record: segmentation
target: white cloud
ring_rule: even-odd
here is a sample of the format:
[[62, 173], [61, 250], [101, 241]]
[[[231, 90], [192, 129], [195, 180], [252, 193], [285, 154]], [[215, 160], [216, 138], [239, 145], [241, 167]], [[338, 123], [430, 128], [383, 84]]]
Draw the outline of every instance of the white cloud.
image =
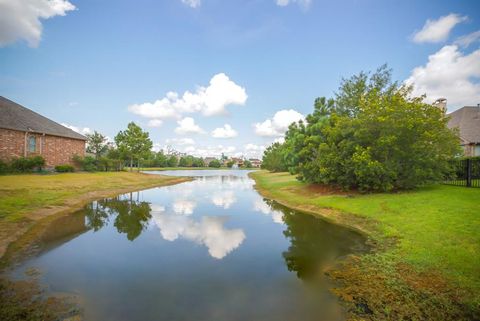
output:
[[190, 145], [194, 145], [196, 141], [191, 138], [173, 138], [171, 139], [166, 139], [166, 143], [168, 144], [172, 144], [181, 146]]
[[223, 127], [217, 128], [212, 131], [212, 137], [217, 138], [232, 138], [237, 136], [238, 134], [229, 124], [225, 124]]
[[13, 43], [20, 39], [25, 40], [30, 47], [37, 47], [41, 39], [42, 31], [42, 26], [41, 19], [48, 19], [57, 16], [65, 16], [67, 12], [75, 9], [75, 6], [68, 1], [64, 0], [0, 0], [0, 47]]
[[201, 3], [201, 0], [181, 0], [181, 2], [192, 8], [195, 8], [200, 7]]
[[152, 127], [161, 127], [163, 123], [163, 121], [159, 119], [152, 119], [148, 122], [147, 126]]
[[159, 229], [162, 236], [165, 240], [172, 241], [181, 238], [200, 244], [205, 245], [208, 249], [209, 254], [214, 258], [221, 259], [229, 253], [241, 245], [245, 238], [245, 233], [240, 229], [228, 229], [223, 226], [228, 217], [215, 217], [203, 216], [201, 220], [197, 222], [190, 217], [181, 215], [169, 215], [159, 212], [152, 212], [153, 220]]
[[260, 136], [279, 137], [283, 136], [291, 123], [296, 122], [300, 120], [304, 120], [305, 118], [302, 114], [292, 109], [287, 110], [281, 110], [275, 113], [272, 119], [268, 119], [261, 123], [255, 123], [254, 125], [256, 134]]
[[254, 211], [260, 212], [266, 215], [269, 215], [275, 223], [282, 224], [284, 223], [283, 218], [283, 213], [279, 211], [273, 210], [271, 208], [268, 204], [261, 200], [256, 200], [254, 203]]
[[61, 125], [70, 129], [78, 133], [83, 135], [92, 133], [92, 131], [91, 129], [87, 127], [83, 127], [83, 128], [71, 125], [65, 123], [61, 123]]
[[276, 0], [276, 5], [284, 7], [290, 5], [288, 4], [293, 4], [295, 3], [304, 8], [308, 8], [311, 5], [312, 1], [313, 0]]
[[413, 41], [417, 43], [436, 43], [444, 41], [448, 38], [451, 30], [459, 23], [466, 21], [468, 18], [465, 16], [460, 16], [460, 15], [452, 13], [446, 16], [443, 16], [436, 20], [432, 20], [428, 19], [422, 29], [413, 35]]
[[164, 97], [152, 103], [135, 104], [128, 107], [129, 112], [148, 118], [164, 119], [169, 118], [180, 118], [183, 114], [188, 113], [200, 112], [207, 116], [226, 114], [226, 107], [230, 105], [244, 105], [248, 97], [244, 88], [231, 81], [228, 76], [223, 73], [219, 73], [212, 77], [207, 87], [198, 87], [194, 93], [187, 91], [181, 96], [175, 92], [170, 92]]
[[410, 76], [405, 82], [414, 85], [414, 90], [413, 94], [417, 96], [423, 94], [427, 94], [427, 101], [432, 102], [439, 98], [447, 98], [448, 106], [458, 107], [466, 105], [473, 105], [478, 103], [480, 95], [480, 83], [478, 80], [480, 77], [480, 49], [465, 55], [459, 49], [457, 45], [446, 45], [437, 52], [429, 56], [428, 61], [425, 66], [420, 66], [413, 69]]
[[463, 47], [467, 47], [471, 44], [480, 40], [480, 30], [479, 30], [463, 36], [462, 36], [456, 39], [455, 44], [456, 44]]
[[215, 146], [198, 147], [194, 146], [187, 146], [184, 150], [185, 153], [198, 157], [220, 157], [222, 153], [229, 155], [236, 151], [236, 147], [234, 146], [228, 146], [219, 145]]
[[249, 144], [244, 145], [244, 147], [245, 155], [249, 158], [261, 158], [262, 155], [265, 149], [265, 146], [263, 145], [258, 145], [249, 143]]
[[228, 190], [224, 191], [218, 191], [213, 193], [212, 200], [213, 204], [219, 207], [221, 207], [225, 209], [229, 209], [233, 203], [234, 204], [237, 200], [235, 194], [233, 190]]
[[295, 3], [304, 8], [304, 9], [308, 9], [310, 6], [312, 2], [312, 0], [275, 0], [276, 4], [279, 6], [284, 7], [290, 5], [288, 4], [293, 4]]
[[177, 214], [189, 215], [193, 214], [193, 212], [197, 204], [193, 201], [183, 200], [175, 200], [173, 204], [173, 211]]
[[175, 132], [182, 135], [186, 134], [195, 133], [199, 134], [204, 133], [204, 130], [199, 127], [195, 122], [193, 118], [189, 117], [185, 117], [177, 122], [178, 126], [179, 127], [175, 128]]

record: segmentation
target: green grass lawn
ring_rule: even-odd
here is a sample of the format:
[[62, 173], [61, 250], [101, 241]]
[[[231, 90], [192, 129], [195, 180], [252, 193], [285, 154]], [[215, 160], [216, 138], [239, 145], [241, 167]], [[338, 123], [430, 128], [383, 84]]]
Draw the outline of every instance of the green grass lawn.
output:
[[260, 171], [250, 174], [256, 181], [258, 189], [268, 197], [278, 200], [293, 206], [319, 210], [327, 208], [337, 210], [342, 213], [343, 221], [348, 223], [349, 217], [353, 218], [357, 217], [366, 218], [369, 223], [363, 227], [372, 238], [380, 242], [393, 237], [398, 241], [380, 254], [381, 258], [412, 266], [418, 271], [437, 271], [456, 288], [466, 289], [469, 296], [462, 298], [478, 308], [480, 303], [480, 188], [471, 188], [441, 185], [430, 186], [407, 192], [387, 194], [374, 194], [328, 195], [324, 193], [316, 193], [312, 187], [297, 180], [287, 173], [270, 173]]
[[12, 175], [0, 176], [0, 221], [4, 220], [11, 221], [22, 219], [24, 215], [49, 206], [60, 206], [69, 201], [73, 201], [89, 193], [100, 192], [108, 193], [110, 191], [126, 189], [139, 189], [178, 182], [179, 178], [168, 176], [150, 175], [138, 173], [118, 172], [98, 172], [94, 173], [72, 173], [41, 175], [32, 174], [20, 175]]

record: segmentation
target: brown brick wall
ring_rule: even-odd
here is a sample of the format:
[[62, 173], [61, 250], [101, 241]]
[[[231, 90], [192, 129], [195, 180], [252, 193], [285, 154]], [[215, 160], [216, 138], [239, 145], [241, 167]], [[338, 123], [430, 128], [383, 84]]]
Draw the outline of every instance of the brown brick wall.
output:
[[5, 129], [0, 129], [0, 159], [8, 161], [13, 158], [25, 156], [25, 147], [27, 147], [27, 156], [40, 155], [46, 160], [47, 167], [53, 167], [57, 165], [68, 164], [73, 164], [72, 159], [73, 155], [85, 156], [85, 142], [81, 140], [71, 139], [69, 138], [37, 134], [28, 134], [27, 136], [36, 136], [36, 149], [33, 153], [28, 151], [28, 139], [27, 142], [27, 146], [25, 146], [25, 132]]
[[25, 134], [24, 132], [18, 131], [9, 130], [0, 128], [0, 159], [7, 161], [13, 158], [20, 157], [24, 156]]

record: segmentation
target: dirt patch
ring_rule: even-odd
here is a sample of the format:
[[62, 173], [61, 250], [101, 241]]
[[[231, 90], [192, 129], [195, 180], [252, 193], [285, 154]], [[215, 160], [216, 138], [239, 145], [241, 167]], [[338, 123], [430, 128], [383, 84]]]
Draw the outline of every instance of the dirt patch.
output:
[[352, 196], [358, 194], [358, 192], [353, 190], [347, 191], [344, 190], [339, 187], [325, 185], [317, 184], [310, 184], [306, 186], [303, 189], [302, 193], [305, 192], [310, 193], [308, 194], [317, 196], [326, 195], [344, 195], [342, 196], [348, 195]]

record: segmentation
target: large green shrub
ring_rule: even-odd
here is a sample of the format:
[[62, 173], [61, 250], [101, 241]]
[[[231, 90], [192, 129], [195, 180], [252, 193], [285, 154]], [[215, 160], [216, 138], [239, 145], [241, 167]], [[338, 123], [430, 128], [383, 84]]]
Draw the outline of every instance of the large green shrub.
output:
[[0, 174], [4, 174], [8, 173], [10, 169], [9, 168], [8, 164], [5, 162], [1, 160], [0, 161]]
[[34, 171], [36, 169], [40, 171], [41, 171], [44, 165], [45, 165], [45, 161], [43, 157], [39, 156], [33, 156], [31, 157], [21, 157], [12, 159], [10, 163], [9, 168], [11, 172], [21, 172], [21, 173]]
[[306, 117], [306, 123], [292, 124], [287, 131], [284, 144], [274, 144], [266, 150], [263, 161], [263, 167], [272, 170], [281, 169], [282, 162], [286, 162], [286, 167], [300, 179], [308, 182], [335, 185], [347, 189], [356, 188], [362, 191], [386, 191], [412, 188], [441, 180], [452, 169], [448, 161], [458, 153], [458, 135], [447, 127], [448, 118], [439, 108], [423, 102], [423, 97], [411, 97], [411, 87], [401, 86], [391, 81], [391, 71], [383, 67], [369, 77], [365, 72], [343, 81], [335, 99], [318, 98], [315, 102], [314, 112]]
[[70, 172], [74, 172], [74, 168], [73, 166], [68, 164], [63, 164], [65, 165], [59, 165], [55, 166], [55, 171], [61, 173]]
[[90, 156], [80, 157], [82, 156], [75, 155], [73, 158], [74, 163], [83, 170], [86, 171], [92, 172], [97, 170], [97, 162], [95, 158]]
[[285, 151], [284, 145], [277, 142], [268, 147], [264, 152], [262, 164], [262, 168], [266, 169], [273, 172], [278, 172], [287, 171], [287, 168], [284, 155], [284, 149]]
[[219, 160], [215, 159], [211, 161], [210, 160], [209, 167], [216, 168], [220, 168], [221, 166], [221, 164]]

